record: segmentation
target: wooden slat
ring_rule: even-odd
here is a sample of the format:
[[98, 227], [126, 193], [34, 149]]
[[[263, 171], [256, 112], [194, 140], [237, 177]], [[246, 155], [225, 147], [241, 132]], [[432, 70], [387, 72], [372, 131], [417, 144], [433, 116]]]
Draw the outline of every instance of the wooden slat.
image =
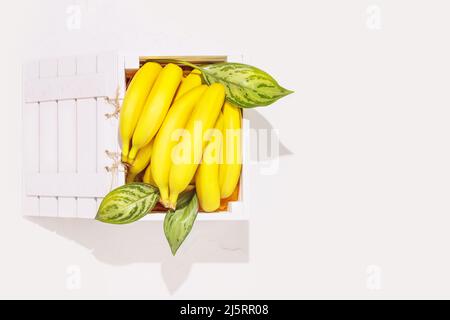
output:
[[73, 76], [76, 74], [76, 59], [73, 57], [66, 57], [58, 59], [58, 77]]
[[47, 78], [36, 80], [24, 79], [24, 101], [28, 103], [36, 102], [75, 99], [79, 99], [97, 97], [107, 97], [114, 98], [116, 94], [116, 88], [110, 85], [110, 74], [94, 74], [90, 75], [84, 75], [68, 77], [52, 78]]
[[[64, 173], [75, 174], [77, 169], [77, 138], [76, 134], [77, 130], [77, 120], [76, 104], [75, 100], [68, 100], [58, 102], [58, 163], [59, 173]], [[65, 217], [76, 217], [76, 200], [74, 196], [70, 198], [58, 198], [58, 216]]]
[[77, 156], [76, 152], [77, 148], [77, 138], [76, 134], [77, 130], [77, 113], [75, 100], [69, 100], [65, 101], [58, 102], [58, 146], [59, 172], [68, 173], [75, 173], [77, 164]]
[[[58, 120], [57, 111], [57, 102], [46, 102], [40, 104], [39, 131], [39, 143], [40, 147], [39, 158], [39, 173], [56, 173], [58, 169], [58, 135], [57, 124]], [[58, 206], [56, 197], [40, 197], [40, 216], [57, 216], [57, 210]]]
[[[24, 70], [24, 100], [29, 103], [34, 102], [51, 101], [73, 99], [79, 99], [97, 97], [106, 97], [115, 98], [117, 90], [119, 73], [118, 68], [119, 64], [117, 55], [113, 54], [104, 54], [97, 56], [81, 56], [74, 58], [67, 57], [56, 60], [42, 60], [38, 65], [39, 73], [39, 80], [27, 75], [36, 68], [36, 64], [32, 63], [25, 65]], [[122, 88], [121, 97], [123, 97], [124, 88]]]
[[81, 56], [77, 56], [76, 59], [76, 74], [81, 75], [85, 75], [96, 74], [97, 72], [97, 56], [93, 55], [85, 55]]
[[40, 130], [39, 135], [40, 153], [39, 151], [40, 161], [40, 172], [45, 173], [53, 173], [57, 171], [57, 161], [58, 155], [57, 151], [58, 143], [58, 134], [57, 125], [58, 119], [57, 102], [45, 102], [40, 104], [39, 113], [39, 124]]
[[219, 56], [141, 56], [139, 60], [141, 66], [149, 61], [153, 61], [160, 62], [165, 65], [165, 60], [179, 60], [201, 65], [202, 64], [207, 64], [218, 63], [227, 61], [227, 56], [223, 56], [217, 55]]
[[49, 197], [43, 196], [39, 196], [40, 212], [40, 216], [49, 217], [57, 217], [58, 215], [58, 198], [55, 196]]
[[[39, 172], [39, 103], [23, 103], [22, 115], [23, 125], [23, 162], [24, 166], [23, 175], [23, 199], [22, 212], [24, 215], [35, 216], [39, 216], [39, 197], [35, 196], [27, 196], [25, 192], [25, 186], [27, 182], [26, 175]], [[23, 79], [27, 79], [37, 81], [39, 78], [39, 61], [32, 61], [25, 64], [23, 68]]]
[[[25, 178], [27, 174], [37, 174], [39, 171], [39, 103], [33, 103], [31, 104], [24, 104], [23, 109], [23, 131], [24, 147], [23, 151], [24, 173], [24, 185], [29, 180]], [[39, 216], [39, 198], [36, 196], [27, 196], [24, 192], [23, 201], [23, 215], [35, 216]]]
[[[88, 173], [97, 171], [96, 157], [97, 141], [96, 135], [97, 133], [97, 125], [96, 121], [97, 113], [96, 99], [84, 99], [78, 101], [78, 157], [78, 173]], [[81, 56], [77, 58], [77, 75], [97, 74], [97, 56]], [[96, 202], [95, 198], [89, 198], [78, 197], [77, 202], [77, 216], [81, 218], [89, 217], [90, 218], [95, 216], [96, 206]], [[107, 77], [102, 80], [102, 85], [106, 91], [113, 93], [114, 89], [111, 88], [110, 79], [113, 75], [110, 72]], [[103, 96], [101, 95], [90, 95], [92, 97]], [[102, 75], [96, 75], [98, 78]]]
[[25, 63], [23, 67], [23, 79], [26, 80], [37, 80], [39, 77], [39, 70], [40, 66], [39, 65], [39, 61], [31, 61], [26, 63]]
[[58, 61], [55, 59], [49, 59], [47, 60], [41, 60], [39, 63], [39, 78], [43, 79], [44, 78], [55, 78], [57, 77], [58, 69]]
[[[98, 56], [97, 59], [97, 70], [98, 74], [106, 74], [108, 75], [106, 87], [108, 92], [114, 92], [114, 98], [118, 93], [118, 97], [122, 99], [124, 95], [124, 86], [119, 82], [123, 81], [124, 75], [123, 58], [120, 62], [117, 54], [106, 53]], [[118, 73], [118, 69], [120, 70]]]
[[[82, 176], [86, 174], [97, 174], [97, 108], [96, 99], [83, 99], [77, 101], [77, 175]], [[96, 202], [95, 198], [84, 198], [80, 195], [77, 201], [77, 217], [91, 217], [95, 216], [96, 210]], [[79, 185], [79, 192], [81, 195], [83, 186]], [[93, 197], [93, 194], [88, 193], [84, 195], [88, 197]], [[85, 184], [93, 182], [90, 180], [84, 180]]]
[[[76, 100], [63, 100], [58, 102], [58, 131], [59, 135], [58, 140], [58, 155], [59, 173], [73, 174], [76, 173], [77, 167], [76, 140], [77, 124], [76, 119], [77, 119]], [[77, 201], [75, 197], [58, 197], [58, 217], [76, 217]], [[66, 57], [58, 59], [58, 77], [74, 77], [77, 71], [77, 62], [75, 57]]]
[[77, 217], [81, 218], [94, 219], [96, 215], [98, 206], [97, 205], [97, 199], [90, 196], [85, 198], [81, 197], [77, 197]]
[[69, 197], [61, 197], [61, 195], [58, 195], [58, 217], [67, 218], [73, 218], [77, 216], [77, 201], [76, 197], [73, 196]]
[[109, 174], [85, 173], [37, 173], [33, 174], [27, 174], [25, 177], [27, 181], [25, 188], [25, 192], [27, 196], [55, 197], [91, 197], [95, 202], [95, 197], [102, 197], [105, 195], [104, 191], [109, 188], [111, 180]]
[[77, 129], [77, 172], [82, 173], [92, 173], [96, 172], [96, 156], [97, 144], [96, 140], [97, 126], [96, 120], [97, 114], [96, 99], [82, 99], [77, 101], [77, 113], [76, 117]]
[[96, 199], [96, 210], [97, 212], [99, 208], [103, 199], [103, 197], [99, 197], [97, 198]]

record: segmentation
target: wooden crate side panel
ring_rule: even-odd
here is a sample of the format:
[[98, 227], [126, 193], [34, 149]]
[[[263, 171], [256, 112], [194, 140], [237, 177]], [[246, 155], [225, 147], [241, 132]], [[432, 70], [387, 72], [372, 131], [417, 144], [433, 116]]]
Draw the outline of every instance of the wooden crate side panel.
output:
[[103, 151], [107, 150], [114, 154], [119, 152], [118, 135], [118, 117], [107, 118], [105, 114], [114, 112], [114, 106], [107, 101], [122, 100], [125, 87], [124, 72], [124, 59], [114, 54], [89, 55], [88, 56], [68, 57], [26, 63], [23, 70], [24, 82], [23, 127], [24, 150], [23, 173], [23, 214], [30, 215], [94, 218], [100, 200], [111, 188], [124, 182], [119, 172], [114, 177], [105, 167], [113, 167], [114, 161]]

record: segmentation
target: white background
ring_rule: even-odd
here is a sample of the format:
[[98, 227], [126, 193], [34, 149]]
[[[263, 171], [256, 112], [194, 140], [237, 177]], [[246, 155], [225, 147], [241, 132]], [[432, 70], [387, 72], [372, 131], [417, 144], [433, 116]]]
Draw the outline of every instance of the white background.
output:
[[[450, 90], [449, 2], [445, 0], [416, 0], [214, 1], [171, 1], [42, 0], [4, 2], [0, 11], [1, 59], [1, 143], [0, 297], [47, 298], [392, 298], [406, 297], [449, 298], [450, 192]], [[123, 227], [112, 227], [92, 221], [37, 219], [22, 218], [20, 210], [21, 63], [24, 59], [100, 52], [113, 50], [136, 52], [151, 55], [155, 52], [179, 54], [244, 54], [251, 63], [269, 72], [286, 87], [297, 92], [272, 106], [249, 113], [254, 126], [278, 128], [282, 154], [277, 174], [262, 176], [256, 166], [251, 170], [250, 187], [251, 221], [247, 224], [198, 223], [177, 257], [172, 258], [164, 240], [161, 225], [146, 223]], [[69, 22], [75, 9], [81, 9], [80, 29]]]

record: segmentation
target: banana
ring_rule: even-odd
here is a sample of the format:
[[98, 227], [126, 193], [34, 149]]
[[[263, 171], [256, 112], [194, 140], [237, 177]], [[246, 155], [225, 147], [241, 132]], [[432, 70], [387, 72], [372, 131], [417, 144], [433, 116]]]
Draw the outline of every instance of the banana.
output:
[[150, 93], [146, 101], [132, 138], [132, 147], [129, 153], [128, 157], [130, 161], [133, 161], [136, 155], [138, 150], [150, 142], [157, 132], [161, 125], [168, 111], [182, 77], [182, 69], [177, 65], [169, 63], [163, 69], [156, 80]]
[[143, 148], [139, 150], [134, 161], [130, 167], [129, 166], [127, 177], [127, 183], [130, 183], [134, 181], [136, 176], [145, 169], [148, 165], [150, 161], [152, 154], [154, 142], [154, 140], [153, 140]]
[[205, 84], [191, 90], [185, 94], [171, 106], [163, 123], [154, 140], [154, 145], [152, 159], [152, 164], [150, 168], [152, 177], [160, 191], [161, 198], [160, 202], [166, 206], [168, 205], [169, 189], [169, 175], [171, 163], [171, 154], [173, 146], [177, 145], [177, 141], [171, 136], [175, 133], [176, 134], [175, 130], [184, 128], [193, 110], [195, 105], [199, 100], [207, 89]]
[[237, 186], [240, 176], [242, 164], [241, 143], [241, 110], [228, 102], [225, 102], [223, 109], [223, 132], [224, 142], [223, 140], [222, 162], [219, 168], [219, 178], [221, 197], [222, 199], [230, 196]]
[[196, 87], [200, 86], [202, 83], [201, 72], [195, 69], [191, 71], [191, 72], [187, 77], [183, 79], [181, 83], [175, 96], [174, 101], [176, 101], [187, 92]]
[[148, 62], [137, 71], [127, 89], [121, 109], [120, 116], [120, 134], [122, 142], [122, 161], [126, 163], [128, 155], [131, 139], [145, 102], [151, 90], [156, 79], [162, 68], [159, 63]]
[[187, 123], [186, 128], [180, 140], [179, 144], [172, 149], [172, 163], [169, 176], [169, 208], [175, 209], [179, 194], [186, 189], [194, 176], [202, 156], [204, 147], [206, 143], [206, 139], [204, 139], [204, 133], [208, 134], [209, 129], [213, 128], [224, 101], [225, 95], [225, 89], [223, 85], [218, 83], [214, 83], [204, 93], [196, 105]]
[[156, 185], [153, 179], [151, 172], [151, 165], [149, 165], [146, 170], [143, 177], [143, 182], [150, 184], [156, 187]]
[[196, 174], [196, 192], [202, 209], [206, 212], [211, 212], [215, 211], [220, 207], [221, 201], [221, 195], [219, 181], [219, 163], [221, 162], [222, 142], [223, 119], [223, 115], [220, 114], [216, 123], [215, 128], [210, 141], [204, 150], [203, 157]]

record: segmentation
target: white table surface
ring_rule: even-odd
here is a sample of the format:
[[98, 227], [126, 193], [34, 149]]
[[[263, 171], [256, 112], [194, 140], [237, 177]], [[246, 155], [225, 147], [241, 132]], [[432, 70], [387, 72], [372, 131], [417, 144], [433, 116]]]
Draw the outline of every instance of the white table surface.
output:
[[[2, 113], [0, 127], [2, 147], [0, 246], [0, 297], [53, 298], [352, 298], [449, 297], [450, 191], [450, 116], [449, 3], [445, 1], [334, 1], [330, 0], [308, 1], [228, 1], [222, 5], [206, 1], [170, 1], [42, 0], [10, 2], [0, 13]], [[157, 52], [179, 54], [244, 54], [252, 64], [269, 72], [286, 87], [297, 92], [271, 107], [252, 111], [251, 118], [255, 127], [278, 129], [282, 153], [276, 175], [262, 175], [257, 165], [252, 167], [250, 192], [251, 218], [249, 223], [204, 222], [196, 226], [177, 257], [171, 257], [160, 224], [147, 222], [124, 227], [113, 227], [92, 221], [22, 218], [20, 211], [21, 62], [26, 59], [119, 50], [152, 54], [155, 47]], [[81, 11], [80, 29], [70, 18], [78, 7]], [[381, 20], [373, 19], [379, 9]]]

